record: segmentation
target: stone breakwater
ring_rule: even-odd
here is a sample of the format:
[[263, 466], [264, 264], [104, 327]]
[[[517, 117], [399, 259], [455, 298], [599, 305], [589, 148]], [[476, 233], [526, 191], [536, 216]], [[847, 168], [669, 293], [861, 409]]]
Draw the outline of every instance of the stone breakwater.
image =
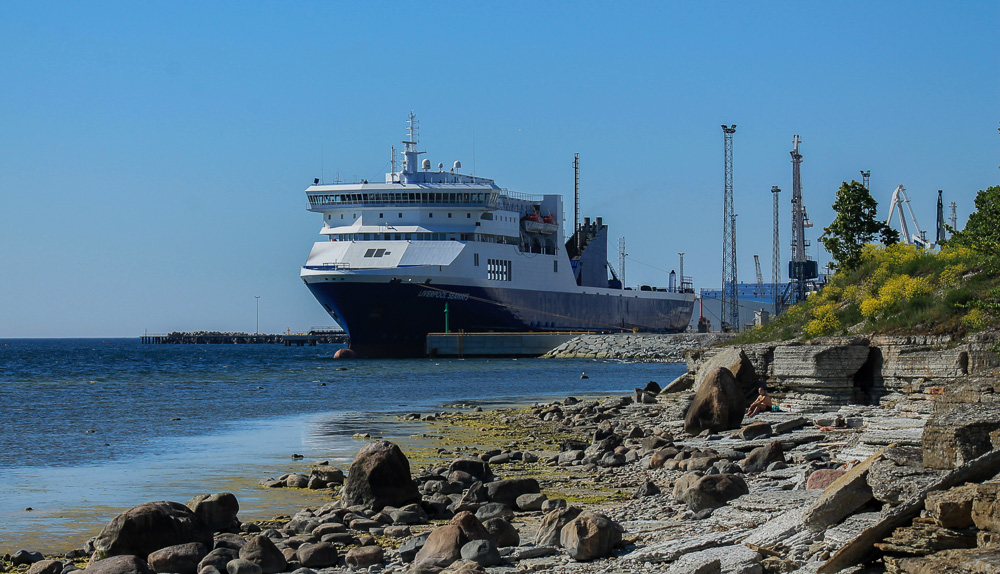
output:
[[[65, 574], [81, 566], [92, 572], [238, 574], [373, 572], [492, 572], [529, 571], [715, 573], [983, 573], [1000, 571], [1000, 363], [984, 351], [993, 340], [988, 335], [960, 344], [923, 339], [841, 340], [690, 352], [691, 372], [664, 387], [650, 381], [631, 396], [592, 400], [566, 399], [519, 409], [449, 411], [420, 416], [428, 426], [423, 445], [405, 449], [390, 441], [365, 444], [346, 473], [327, 465], [261, 483], [265, 487], [328, 489], [330, 503], [264, 522], [240, 522], [236, 499], [224, 493], [196, 497], [186, 503], [150, 502], [113, 517], [101, 533], [68, 556], [48, 558], [23, 550], [6, 557], [3, 567], [38, 574]], [[731, 404], [747, 405], [745, 389], [764, 379], [788, 400], [809, 399], [749, 419], [734, 415]], [[842, 389], [848, 379], [871, 391], [869, 404], [850, 402]], [[801, 384], [787, 373], [789, 356], [799, 359]], [[865, 367], [873, 354], [882, 358], [870, 372]]]
[[683, 360], [685, 352], [712, 346], [731, 339], [733, 335], [716, 333], [689, 333], [667, 334], [639, 333], [615, 333], [615, 334], [581, 335], [557, 347], [545, 354], [542, 358], [576, 358], [621, 359], [649, 361], [679, 362]]

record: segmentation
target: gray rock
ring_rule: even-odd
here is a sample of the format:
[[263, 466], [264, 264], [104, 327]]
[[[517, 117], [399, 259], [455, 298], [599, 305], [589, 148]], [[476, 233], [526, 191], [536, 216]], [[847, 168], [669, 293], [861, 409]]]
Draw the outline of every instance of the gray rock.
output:
[[746, 473], [755, 473], [765, 471], [772, 462], [785, 462], [784, 455], [784, 451], [780, 441], [773, 441], [765, 446], [753, 449], [747, 457], [741, 462], [741, 466]]
[[462, 546], [460, 553], [463, 560], [472, 561], [484, 567], [494, 566], [500, 563], [501, 557], [496, 547], [491, 541], [485, 540], [472, 540]]
[[680, 493], [679, 499], [687, 504], [692, 511], [697, 512], [708, 509], [720, 508], [728, 501], [750, 492], [747, 485], [738, 475], [726, 475], [720, 474], [704, 476], [700, 478]]
[[518, 496], [516, 500], [516, 504], [517, 508], [523, 511], [536, 511], [541, 509], [543, 503], [547, 500], [547, 495], [540, 493], [529, 493]]
[[134, 555], [118, 555], [91, 563], [85, 570], [89, 574], [153, 574], [153, 570], [148, 565], [145, 561]]
[[391, 519], [393, 524], [401, 525], [414, 524], [422, 524], [428, 521], [427, 515], [418, 504], [411, 504], [402, 508], [390, 510], [388, 514]]
[[539, 546], [560, 546], [560, 534], [563, 527], [578, 516], [583, 510], [573, 507], [567, 507], [553, 510], [546, 515], [539, 526], [536, 535], [535, 544]]
[[449, 473], [456, 471], [465, 472], [482, 482], [489, 482], [493, 480], [494, 476], [490, 468], [489, 463], [473, 458], [462, 458], [453, 460], [449, 467]]
[[199, 517], [212, 532], [216, 532], [240, 527], [237, 517], [239, 510], [239, 504], [237, 498], [231, 493], [223, 493], [198, 495], [187, 501], [186, 505], [195, 515]]
[[374, 545], [370, 545], [351, 549], [347, 554], [345, 558], [345, 562], [349, 567], [357, 570], [369, 568], [384, 561], [384, 551], [380, 546]]
[[489, 533], [494, 539], [498, 547], [518, 546], [520, 543], [520, 536], [516, 528], [506, 520], [502, 518], [493, 518], [484, 521], [483, 525]]
[[401, 560], [406, 563], [412, 562], [414, 558], [423, 546], [430, 534], [429, 532], [406, 539], [398, 550]]
[[188, 507], [174, 502], [161, 501], [142, 504], [131, 508], [118, 515], [107, 524], [94, 541], [95, 550], [105, 556], [131, 555], [144, 557], [161, 548], [192, 542], [200, 543], [210, 549], [213, 544], [212, 534], [203, 523]]
[[583, 512], [564, 526], [560, 531], [560, 544], [571, 558], [578, 561], [587, 561], [609, 555], [612, 551], [621, 541], [624, 530], [620, 525], [602, 514], [594, 512]]
[[268, 537], [263, 535], [258, 535], [249, 539], [245, 545], [240, 549], [239, 554], [240, 559], [255, 563], [261, 568], [263, 574], [274, 574], [279, 572], [283, 572], [287, 565], [286, 559], [282, 553]]
[[514, 517], [514, 512], [505, 504], [493, 502], [495, 503], [488, 503], [480, 507], [475, 514], [480, 521], [485, 521], [494, 518], [502, 518], [508, 520], [512, 520]]
[[200, 543], [187, 543], [166, 547], [150, 553], [147, 559], [148, 564], [156, 573], [197, 574], [199, 563], [208, 553], [206, 546]]
[[29, 551], [21, 549], [14, 552], [11, 556], [11, 562], [15, 565], [21, 565], [32, 564], [43, 560], [44, 558], [43, 554], [39, 552]]
[[299, 563], [303, 566], [311, 568], [323, 568], [337, 565], [339, 558], [338, 550], [334, 544], [327, 542], [321, 542], [313, 544], [306, 543], [299, 546], [295, 551], [295, 555]]
[[31, 564], [28, 570], [28, 574], [61, 574], [65, 566], [60, 560], [41, 560]]
[[516, 478], [492, 482], [486, 485], [487, 494], [490, 501], [504, 504], [511, 508], [516, 507], [516, 500], [518, 496], [531, 493], [540, 493], [540, 488], [538, 482], [532, 478]]
[[706, 374], [684, 419], [684, 430], [694, 436], [705, 430], [716, 432], [737, 428], [742, 420], [746, 401], [742, 392], [738, 389], [736, 380], [728, 369], [717, 366]]
[[227, 572], [227, 564], [238, 557], [238, 549], [220, 547], [212, 550], [205, 555], [197, 565], [196, 571], [200, 573], [203, 568], [210, 566], [215, 568], [220, 572]]
[[345, 506], [362, 505], [379, 510], [386, 506], [402, 507], [408, 504], [420, 502], [420, 494], [410, 475], [409, 461], [396, 444], [386, 441], [375, 441], [364, 446], [355, 457], [341, 495], [342, 502]]
[[345, 473], [339, 468], [327, 465], [323, 465], [312, 469], [311, 468], [310, 475], [316, 477], [323, 481], [324, 483], [343, 484], [345, 480]]
[[642, 498], [655, 495], [660, 494], [660, 490], [653, 482], [646, 480], [638, 487], [633, 495], [633, 498]]
[[262, 569], [257, 563], [238, 558], [231, 561], [226, 566], [228, 574], [262, 574]]
[[549, 512], [553, 510], [567, 507], [567, 502], [563, 499], [547, 499], [542, 502], [540, 509], [543, 512]]

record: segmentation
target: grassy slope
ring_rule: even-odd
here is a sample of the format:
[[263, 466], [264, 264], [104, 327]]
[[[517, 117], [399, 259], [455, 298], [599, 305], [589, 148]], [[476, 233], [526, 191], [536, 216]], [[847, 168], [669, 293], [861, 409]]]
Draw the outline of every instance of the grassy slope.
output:
[[1000, 279], [995, 266], [967, 248], [943, 248], [938, 254], [912, 246], [896, 245], [890, 247], [866, 246], [862, 264], [855, 270], [839, 272], [833, 276], [828, 286], [802, 303], [791, 308], [769, 325], [743, 333], [734, 343], [744, 343], [814, 338], [822, 336], [884, 334], [950, 334], [960, 338], [971, 332], [995, 326], [1000, 308]]

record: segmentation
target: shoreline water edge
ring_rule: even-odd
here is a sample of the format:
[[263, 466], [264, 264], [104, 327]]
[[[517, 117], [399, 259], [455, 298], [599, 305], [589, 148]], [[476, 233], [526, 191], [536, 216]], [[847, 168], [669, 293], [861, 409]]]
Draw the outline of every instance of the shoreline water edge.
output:
[[[97, 537], [64, 556], [11, 555], [4, 567], [39, 574], [63, 574], [80, 566], [96, 572], [161, 572], [251, 574], [357, 572], [491, 572], [528, 571], [798, 574], [854, 573], [995, 572], [1000, 565], [1000, 455], [989, 439], [1000, 431], [998, 361], [985, 351], [995, 340], [949, 341], [840, 338], [808, 342], [719, 347], [688, 352], [686, 370], [667, 384], [633, 380], [633, 392], [602, 397], [567, 396], [530, 404], [483, 409], [483, 405], [450, 404], [435, 412], [396, 413], [396, 421], [415, 431], [412, 435], [358, 436], [364, 442], [348, 468], [318, 460], [289, 462], [287, 473], [262, 481], [259, 488], [314, 496], [294, 512], [264, 520], [245, 520], [233, 495], [208, 491], [187, 501], [142, 504], [112, 518]], [[747, 418], [745, 408], [762, 387], [773, 393], [775, 408]], [[877, 349], [880, 375], [872, 385], [866, 365]]]

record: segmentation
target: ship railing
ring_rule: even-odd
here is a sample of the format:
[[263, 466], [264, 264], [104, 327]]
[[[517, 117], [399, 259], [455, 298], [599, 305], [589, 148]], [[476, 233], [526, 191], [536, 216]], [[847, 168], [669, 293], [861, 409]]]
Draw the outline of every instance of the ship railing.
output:
[[511, 191], [506, 188], [501, 188], [501, 195], [514, 199], [531, 202], [540, 202], [544, 199], [543, 195], [525, 193], [521, 192]]
[[333, 270], [339, 270], [350, 269], [351, 267], [350, 262], [330, 262], [326, 263], [322, 263], [318, 265], [307, 265], [303, 266], [305, 269], [326, 271]]

